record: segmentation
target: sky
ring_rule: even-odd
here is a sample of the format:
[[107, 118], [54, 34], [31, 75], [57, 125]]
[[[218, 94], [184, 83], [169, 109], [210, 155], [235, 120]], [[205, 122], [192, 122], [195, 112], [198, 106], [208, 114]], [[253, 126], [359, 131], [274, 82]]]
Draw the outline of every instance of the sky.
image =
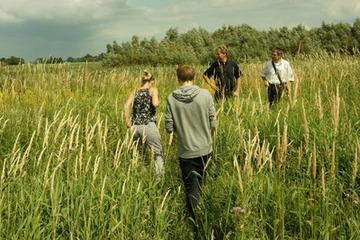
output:
[[33, 61], [39, 58], [60, 57], [65, 60], [69, 57], [79, 58], [89, 54], [95, 56], [106, 51], [106, 44], [129, 42], [134, 35], [138, 36], [140, 40], [154, 37], [158, 40], [163, 39], [170, 28], [177, 28], [179, 33], [184, 33], [193, 28], [203, 28], [211, 33], [225, 26], [234, 26], [246, 24], [258, 30], [267, 30], [276, 28], [287, 27], [291, 28], [300, 24], [308, 28], [321, 27], [322, 22], [329, 24], [342, 22], [352, 25], [360, 15], [360, 0], [354, 0], [197, 0], [57, 0], [0, 0], [0, 57], [8, 58], [12, 56], [21, 57], [28, 61]]

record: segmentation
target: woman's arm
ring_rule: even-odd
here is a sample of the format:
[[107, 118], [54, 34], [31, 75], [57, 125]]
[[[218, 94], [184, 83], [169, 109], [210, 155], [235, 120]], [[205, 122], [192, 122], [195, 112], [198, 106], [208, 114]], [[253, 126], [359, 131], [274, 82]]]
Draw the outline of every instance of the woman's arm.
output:
[[133, 104], [135, 92], [135, 90], [131, 92], [127, 100], [124, 105], [125, 117], [126, 126], [129, 127], [127, 128], [131, 127], [131, 119], [130, 115], [132, 106]]
[[160, 102], [159, 103], [158, 93], [158, 89], [155, 87], [151, 87], [150, 90], [151, 102], [154, 108], [155, 106], [155, 108], [158, 107]]

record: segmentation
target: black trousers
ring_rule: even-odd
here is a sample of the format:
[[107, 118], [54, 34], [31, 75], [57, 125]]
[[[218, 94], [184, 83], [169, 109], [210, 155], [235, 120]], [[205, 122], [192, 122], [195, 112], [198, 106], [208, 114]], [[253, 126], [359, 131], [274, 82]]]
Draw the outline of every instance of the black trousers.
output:
[[195, 210], [199, 202], [199, 199], [201, 188], [206, 182], [206, 174], [205, 167], [208, 161], [212, 155], [212, 153], [204, 156], [188, 159], [179, 158], [180, 168], [182, 173], [182, 177], [184, 185], [186, 197], [186, 205], [191, 217], [196, 221], [195, 216]]
[[270, 106], [274, 104], [276, 101], [280, 100], [284, 89], [284, 84], [270, 84], [268, 88], [268, 99]]
[[222, 91], [224, 92], [215, 92], [215, 101], [218, 101], [224, 99], [222, 98], [228, 99], [233, 97], [233, 92], [226, 91], [228, 92]]

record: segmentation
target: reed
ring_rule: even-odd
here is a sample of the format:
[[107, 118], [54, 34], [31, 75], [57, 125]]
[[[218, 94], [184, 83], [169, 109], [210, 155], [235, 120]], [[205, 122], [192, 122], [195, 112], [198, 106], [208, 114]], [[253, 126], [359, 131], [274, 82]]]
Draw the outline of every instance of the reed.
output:
[[[0, 76], [0, 170], [0, 239], [193, 239], [192, 228], [185, 207], [184, 191], [176, 151], [177, 137], [166, 133], [163, 125], [167, 95], [178, 86], [173, 67], [132, 66], [119, 69], [105, 69], [89, 64], [82, 65], [64, 64], [55, 65], [28, 64], [15, 67], [1, 67]], [[359, 196], [359, 136], [358, 107], [360, 86], [358, 80], [359, 59], [320, 55], [306, 60], [294, 59], [295, 82], [290, 85], [289, 94], [274, 106], [268, 107], [266, 91], [259, 77], [261, 63], [244, 63], [241, 91], [239, 98], [215, 102], [219, 124], [214, 140], [214, 156], [206, 167], [209, 179], [203, 189], [198, 217], [201, 224], [201, 237], [207, 239], [360, 239], [358, 202]], [[139, 142], [133, 141], [133, 131], [125, 127], [123, 105], [131, 90], [139, 85], [139, 77], [145, 67], [155, 75], [161, 102], [157, 112], [159, 130], [162, 138], [165, 155], [165, 171], [163, 181], [157, 179], [153, 162], [147, 167], [139, 149]], [[198, 85], [207, 88], [200, 78], [204, 66], [196, 66]]]
[[353, 163], [352, 168], [352, 176], [351, 174], [352, 178], [351, 177], [352, 181], [352, 186], [355, 187], [356, 185], [356, 180], [358, 177], [357, 178], [358, 173], [358, 169], [359, 155], [358, 157], [360, 150], [360, 143], [358, 139], [357, 141], [357, 145], [355, 146], [355, 150]]
[[302, 110], [303, 124], [303, 128], [304, 134], [303, 132], [304, 138], [304, 146], [306, 150], [308, 149], [309, 141], [309, 135], [310, 131], [308, 125], [307, 117], [305, 107], [303, 102], [302, 105]]

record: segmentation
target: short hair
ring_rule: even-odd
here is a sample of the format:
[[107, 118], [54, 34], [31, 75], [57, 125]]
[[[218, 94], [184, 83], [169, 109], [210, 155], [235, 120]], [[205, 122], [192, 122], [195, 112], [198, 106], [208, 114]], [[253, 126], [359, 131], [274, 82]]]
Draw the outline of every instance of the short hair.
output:
[[182, 64], [181, 66], [180, 64], [176, 71], [178, 80], [183, 81], [193, 81], [195, 77], [195, 71], [193, 67], [189, 65], [185, 64]]
[[154, 78], [151, 73], [147, 70], [144, 70], [143, 76], [141, 78], [142, 82], [146, 82], [149, 81], [154, 80]]
[[222, 53], [226, 55], [227, 55], [227, 47], [224, 45], [220, 45], [215, 48], [215, 52], [217, 51], [221, 51], [219, 52]]
[[277, 53], [277, 55], [282, 56], [283, 54], [283, 49], [282, 49], [278, 47], [274, 48], [271, 52], [273, 53]]

